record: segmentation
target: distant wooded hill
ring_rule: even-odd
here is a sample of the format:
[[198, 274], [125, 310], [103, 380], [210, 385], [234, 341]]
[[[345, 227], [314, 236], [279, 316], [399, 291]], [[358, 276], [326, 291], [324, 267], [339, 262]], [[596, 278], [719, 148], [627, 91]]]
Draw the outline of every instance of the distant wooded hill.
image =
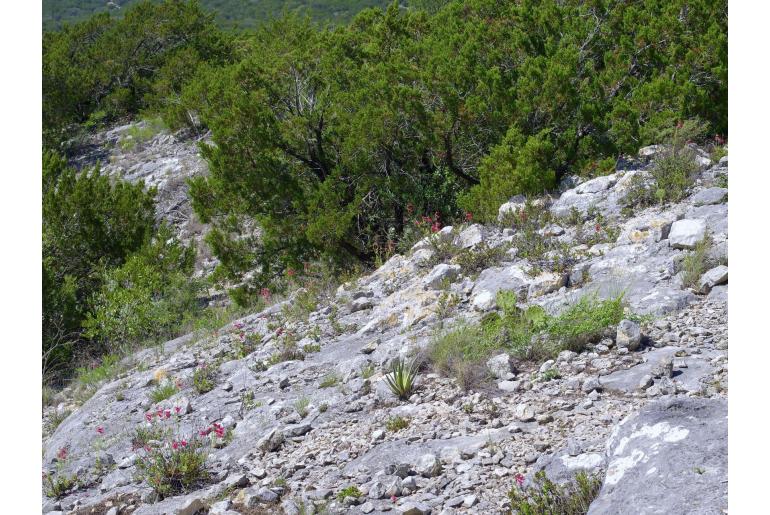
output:
[[[389, 2], [384, 0], [215, 0], [200, 0], [201, 5], [207, 10], [216, 12], [218, 22], [224, 27], [252, 28], [265, 20], [278, 16], [285, 11], [306, 11], [314, 20], [326, 22], [344, 22], [349, 20], [357, 13], [366, 8], [376, 6], [386, 6]], [[60, 28], [62, 24], [80, 21], [100, 12], [111, 12], [118, 15], [126, 8], [142, 0], [43, 0], [43, 30], [55, 30]]]

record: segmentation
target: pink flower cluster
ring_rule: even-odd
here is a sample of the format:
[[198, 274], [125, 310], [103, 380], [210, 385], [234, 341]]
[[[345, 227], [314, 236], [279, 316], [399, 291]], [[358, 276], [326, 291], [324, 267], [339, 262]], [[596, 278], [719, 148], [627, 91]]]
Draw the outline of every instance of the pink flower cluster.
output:
[[[159, 409], [155, 412], [147, 412], [145, 415], [146, 420], [152, 424], [154, 417], [157, 416], [158, 420], [169, 419], [171, 416], [171, 411], [167, 409], [165, 410]], [[182, 409], [178, 406], [174, 408], [178, 415]]]
[[517, 473], [514, 477], [515, 482], [516, 482], [519, 487], [523, 486], [525, 478], [524, 477], [521, 473]]
[[178, 449], [187, 447], [188, 443], [185, 439], [178, 441], [174, 440], [171, 445], [173, 450], [178, 450]]
[[200, 436], [207, 436], [213, 431], [218, 438], [223, 438], [225, 434], [225, 429], [222, 425], [217, 423], [213, 423], [212, 426], [202, 430], [199, 432]]
[[429, 226], [431, 231], [431, 232], [435, 233], [441, 230], [442, 226], [439, 213], [437, 211], [432, 217], [428, 216], [423, 216], [418, 220], [413, 221], [418, 227]]

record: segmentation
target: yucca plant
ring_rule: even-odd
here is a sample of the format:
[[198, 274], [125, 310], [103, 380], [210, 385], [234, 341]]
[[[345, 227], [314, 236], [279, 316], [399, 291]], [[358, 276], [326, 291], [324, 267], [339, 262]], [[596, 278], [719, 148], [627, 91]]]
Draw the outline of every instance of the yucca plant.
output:
[[398, 359], [393, 362], [391, 373], [385, 377], [387, 383], [391, 390], [399, 399], [404, 400], [408, 399], [413, 391], [415, 378], [416, 380], [417, 371], [413, 363], [407, 364], [404, 360]]

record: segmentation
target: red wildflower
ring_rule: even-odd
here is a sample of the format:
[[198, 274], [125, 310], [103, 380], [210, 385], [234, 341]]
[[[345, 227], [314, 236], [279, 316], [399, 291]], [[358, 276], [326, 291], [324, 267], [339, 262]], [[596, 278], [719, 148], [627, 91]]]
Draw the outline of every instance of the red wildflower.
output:
[[267, 288], [262, 288], [260, 291], [260, 295], [263, 299], [268, 300], [270, 299], [271, 293], [269, 289]]
[[514, 477], [515, 481], [520, 488], [523, 485], [524, 481], [524, 477], [521, 473], [517, 473]]
[[68, 456], [68, 449], [65, 445], [65, 447], [60, 448], [57, 454], [57, 458], [62, 461], [66, 460]]
[[182, 440], [180, 443], [182, 447], [186, 447], [187, 446], [187, 442], [186, 440]]
[[470, 212], [466, 212], [465, 215], [465, 219], [467, 222], [471, 222], [473, 218], [473, 214]]
[[158, 409], [157, 412], [156, 411], [158, 417], [161, 418], [163, 417], [163, 411], [162, 409]]
[[292, 277], [295, 275], [295, 271], [294, 269], [290, 267], [291, 268], [287, 268], [286, 273], [288, 277]]
[[176, 414], [179, 414], [181, 410], [181, 407], [180, 406], [176, 406], [175, 409]]
[[154, 415], [152, 412], [149, 412], [145, 414], [145, 416], [146, 420], [151, 423]]
[[397, 499], [398, 498], [394, 495], [391, 496], [391, 501], [394, 503], [396, 503]]
[[441, 229], [441, 224], [437, 221], [431, 225], [431, 231], [434, 233], [439, 232]]
[[171, 417], [171, 411], [169, 410], [165, 410], [165, 418], [167, 419]]
[[99, 426], [96, 428], [96, 432], [101, 435], [102, 434], [104, 433], [104, 428], [101, 426]]
[[207, 436], [210, 433], [211, 429], [209, 428], [207, 428], [200, 431], [199, 430], [199, 435], [203, 437]]
[[172, 443], [172, 447], [175, 451], [178, 447], [178, 443], [175, 441], [173, 441]]

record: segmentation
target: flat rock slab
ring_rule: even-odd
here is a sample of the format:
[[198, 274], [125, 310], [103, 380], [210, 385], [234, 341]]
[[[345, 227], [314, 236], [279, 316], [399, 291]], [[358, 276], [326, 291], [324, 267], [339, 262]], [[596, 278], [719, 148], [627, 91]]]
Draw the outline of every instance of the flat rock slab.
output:
[[[632, 393], [638, 390], [641, 379], [652, 372], [656, 365], [666, 358], [673, 358], [675, 366], [672, 378], [677, 384], [678, 389], [689, 392], [698, 391], [702, 388], [701, 380], [714, 372], [714, 368], [709, 361], [712, 356], [704, 354], [698, 355], [691, 355], [679, 358], [674, 357], [677, 351], [682, 350], [678, 347], [665, 347], [653, 350], [645, 354], [647, 361], [628, 369], [616, 371], [606, 376], [600, 377], [600, 384], [603, 390], [619, 393]], [[679, 368], [675, 365], [685, 363], [686, 368]]]
[[607, 445], [608, 468], [602, 489], [588, 511], [589, 515], [628, 513], [643, 515], [663, 514], [714, 515], [725, 513], [727, 506], [727, 401], [718, 399], [677, 398], [672, 400], [655, 402], [622, 422], [614, 429]]
[[389, 465], [398, 465], [403, 463], [414, 464], [423, 455], [427, 453], [433, 453], [440, 457], [444, 457], [462, 451], [466, 452], [470, 450], [478, 451], [490, 442], [511, 438], [508, 429], [503, 429], [484, 431], [483, 434], [463, 436], [447, 439], [432, 440], [417, 444], [404, 440], [397, 440], [385, 443], [372, 448], [369, 452], [350, 462], [344, 468], [344, 473], [352, 473], [362, 467], [366, 468], [373, 473], [384, 469]]
[[691, 200], [695, 206], [718, 204], [722, 202], [727, 196], [728, 192], [727, 188], [711, 187], [713, 188], [708, 188], [701, 191], [692, 196]]
[[507, 267], [495, 267], [486, 269], [482, 271], [475, 283], [473, 290], [474, 296], [484, 292], [488, 292], [494, 296], [498, 291], [505, 290], [511, 290], [515, 292], [521, 301], [525, 297], [532, 279], [520, 266], [509, 266]]

